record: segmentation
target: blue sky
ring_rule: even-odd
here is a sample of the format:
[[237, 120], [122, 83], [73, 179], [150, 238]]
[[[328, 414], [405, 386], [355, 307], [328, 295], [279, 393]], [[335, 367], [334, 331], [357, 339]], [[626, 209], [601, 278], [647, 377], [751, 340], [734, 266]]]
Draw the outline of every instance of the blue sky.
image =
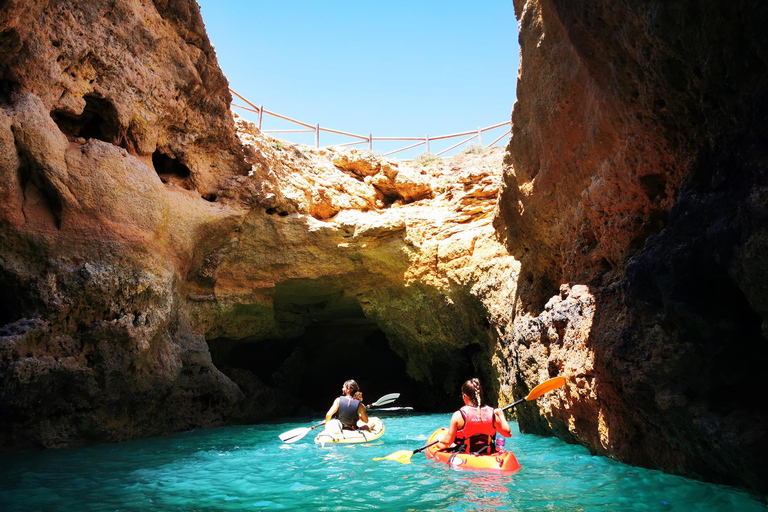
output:
[[[467, 131], [509, 120], [514, 101], [519, 52], [512, 0], [490, 0], [476, 3], [447, 0], [439, 2], [411, 0], [368, 1], [240, 0], [198, 0], [206, 28], [230, 87], [263, 108], [310, 124], [363, 135], [384, 136], [432, 136]], [[265, 115], [263, 129], [301, 128]], [[407, 142], [374, 142], [374, 150], [384, 152], [411, 144]], [[278, 137], [314, 145], [314, 134], [285, 134]], [[321, 132], [321, 146], [354, 140]], [[433, 154], [463, 139], [431, 143]], [[505, 128], [482, 135], [486, 144], [504, 133]], [[424, 151], [423, 146], [396, 156], [407, 158]], [[256, 116], [236, 110], [255, 122]]]

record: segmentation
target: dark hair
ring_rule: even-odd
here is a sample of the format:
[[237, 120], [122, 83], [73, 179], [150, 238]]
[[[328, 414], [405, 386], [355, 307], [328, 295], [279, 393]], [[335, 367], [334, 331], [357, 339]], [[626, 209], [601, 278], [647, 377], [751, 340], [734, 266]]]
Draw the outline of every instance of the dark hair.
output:
[[473, 378], [464, 383], [462, 386], [462, 393], [470, 398], [474, 406], [481, 407], [481, 402], [482, 388], [479, 379]]
[[359, 391], [359, 387], [355, 380], [346, 380], [343, 385], [343, 389], [348, 390], [349, 392], [349, 396], [354, 396], [355, 393]]

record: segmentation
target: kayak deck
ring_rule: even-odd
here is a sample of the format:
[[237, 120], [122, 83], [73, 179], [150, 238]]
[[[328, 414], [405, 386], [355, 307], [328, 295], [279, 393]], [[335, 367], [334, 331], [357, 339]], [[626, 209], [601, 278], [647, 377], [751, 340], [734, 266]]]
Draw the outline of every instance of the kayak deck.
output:
[[332, 420], [327, 423], [324, 430], [319, 433], [315, 438], [315, 443], [323, 446], [330, 443], [335, 444], [350, 444], [370, 442], [378, 439], [384, 434], [385, 430], [383, 422], [377, 417], [369, 417], [370, 430], [345, 430], [341, 429], [341, 423], [336, 420]]
[[[435, 462], [443, 463], [451, 467], [464, 470], [476, 470], [510, 474], [515, 472], [521, 468], [521, 466], [512, 452], [501, 450], [489, 455], [477, 455], [465, 453], [458, 453], [447, 450], [439, 450], [432, 446], [425, 450], [425, 454], [427, 458]], [[437, 440], [448, 432], [444, 427], [436, 431], [429, 437], [428, 444]]]

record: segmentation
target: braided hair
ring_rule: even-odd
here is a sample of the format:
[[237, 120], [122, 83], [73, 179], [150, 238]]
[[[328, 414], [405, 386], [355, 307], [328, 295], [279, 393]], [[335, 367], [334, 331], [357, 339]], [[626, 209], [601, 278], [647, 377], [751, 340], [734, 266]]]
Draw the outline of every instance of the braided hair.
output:
[[478, 378], [472, 378], [464, 383], [462, 386], [462, 393], [470, 398], [473, 404], [478, 408], [480, 408], [482, 404], [481, 399], [482, 392], [482, 388], [480, 382]]

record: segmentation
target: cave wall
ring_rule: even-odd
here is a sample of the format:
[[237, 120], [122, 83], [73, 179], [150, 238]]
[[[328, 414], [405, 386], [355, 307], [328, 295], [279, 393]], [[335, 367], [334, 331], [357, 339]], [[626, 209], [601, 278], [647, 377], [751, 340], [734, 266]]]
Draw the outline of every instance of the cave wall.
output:
[[[223, 423], [242, 399], [242, 391], [213, 366], [204, 337], [190, 327], [189, 314], [182, 301], [185, 274], [197, 245], [205, 246], [209, 231], [232, 231], [236, 212], [202, 198], [247, 169], [228, 109], [229, 95], [197, 10], [193, 3], [171, 2], [157, 6], [144, 2], [82, 2], [10, 1], [0, 4], [0, 307], [0, 445], [5, 449], [65, 445], [94, 440], [116, 440]], [[176, 182], [164, 179], [166, 168], [155, 169], [152, 156], [164, 155]]]
[[[305, 148], [273, 140], [230, 114], [228, 84], [218, 67], [195, 1], [141, 2], [122, 0], [114, 2], [0, 2], [0, 271], [0, 450], [66, 446], [84, 442], [113, 441], [189, 429], [318, 412], [306, 408], [324, 400], [304, 394], [311, 389], [327, 401], [337, 395], [339, 384], [350, 377], [364, 381], [376, 372], [336, 375], [330, 391], [292, 385], [288, 376], [307, 362], [298, 349], [315, 357], [309, 362], [320, 367], [334, 363], [332, 349], [358, 345], [353, 367], [378, 354], [398, 376], [390, 383], [409, 382], [420, 404], [451, 409], [459, 382], [479, 372], [488, 374], [490, 394], [496, 393], [489, 360], [508, 310], [492, 305], [511, 301], [517, 264], [495, 239], [491, 219], [499, 187], [502, 148], [427, 168], [400, 165], [367, 152]], [[305, 348], [330, 336], [307, 337], [319, 326], [350, 335], [343, 345], [331, 343], [324, 360]], [[251, 354], [270, 349], [275, 369], [265, 369]], [[366, 397], [375, 400], [376, 385], [369, 386]]]
[[766, 491], [766, 397], [754, 392], [768, 354], [766, 331], [765, 258], [761, 256], [766, 239], [766, 117], [768, 113], [768, 42], [762, 28], [768, 20], [768, 10], [761, 2], [581, 2], [518, 0], [514, 3], [520, 23], [521, 66], [504, 182], [496, 226], [521, 268], [514, 324], [499, 350], [515, 363], [507, 386], [521, 394], [544, 378], [563, 373], [570, 378], [565, 397], [519, 413], [522, 430], [555, 434], [626, 462]]

